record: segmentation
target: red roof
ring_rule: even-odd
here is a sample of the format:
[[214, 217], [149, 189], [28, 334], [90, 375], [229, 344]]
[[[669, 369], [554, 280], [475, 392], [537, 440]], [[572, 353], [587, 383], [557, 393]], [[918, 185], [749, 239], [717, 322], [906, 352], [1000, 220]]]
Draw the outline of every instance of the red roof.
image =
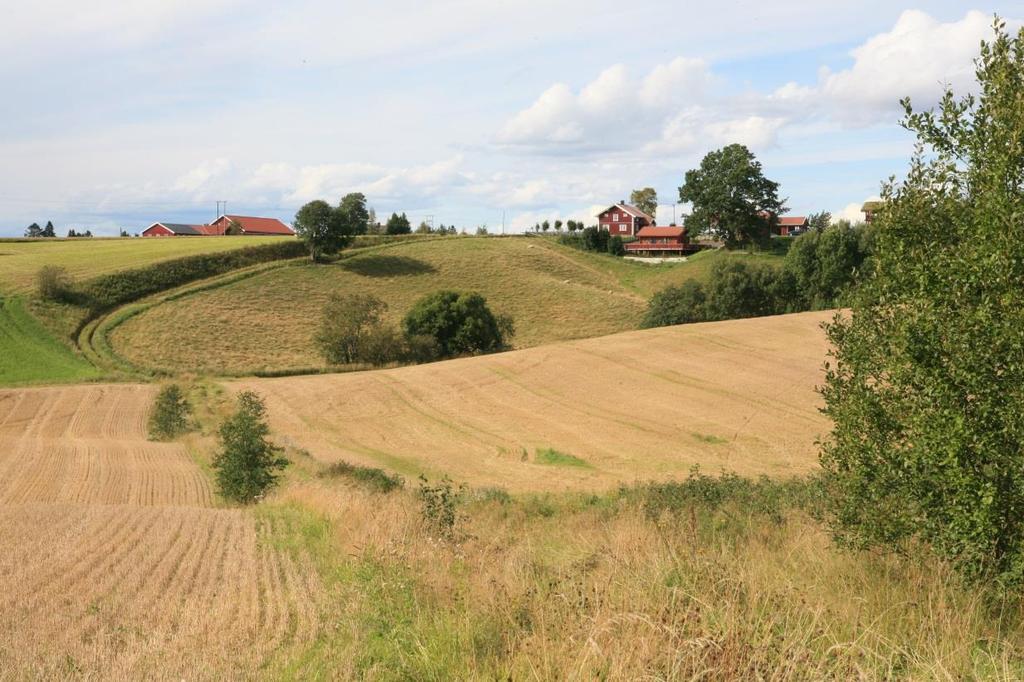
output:
[[236, 223], [242, 228], [243, 233], [248, 234], [291, 235], [295, 234], [291, 228], [278, 219], [246, 216], [224, 215], [209, 226], [210, 230], [209, 234], [223, 234], [226, 227], [225, 222], [230, 221]]
[[791, 216], [789, 217], [780, 217], [777, 219], [779, 225], [786, 226], [801, 226], [807, 224], [807, 218], [802, 216]]
[[659, 237], [681, 237], [685, 234], [686, 229], [682, 227], [676, 227], [668, 226], [664, 227], [650, 226], [645, 226], [637, 234], [638, 238], [650, 237], [654, 238]]

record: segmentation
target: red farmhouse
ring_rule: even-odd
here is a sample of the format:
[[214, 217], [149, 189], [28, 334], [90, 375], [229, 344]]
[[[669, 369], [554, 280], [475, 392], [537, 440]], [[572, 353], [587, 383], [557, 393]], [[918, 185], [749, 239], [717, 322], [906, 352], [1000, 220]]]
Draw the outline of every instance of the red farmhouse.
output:
[[646, 226], [639, 230], [636, 241], [625, 244], [626, 253], [638, 255], [683, 254], [696, 249], [690, 246], [686, 228], [673, 226], [666, 227]]
[[607, 230], [613, 236], [634, 237], [642, 229], [648, 226], [653, 226], [655, 222], [654, 218], [635, 207], [622, 202], [614, 205], [602, 212], [598, 216], [600, 229]]
[[788, 236], [793, 232], [799, 233], [807, 230], [808, 226], [808, 218], [801, 216], [784, 216], [778, 218], [775, 228], [775, 233], [781, 236]]
[[[293, 230], [281, 221], [275, 218], [268, 218], [228, 215], [223, 215], [212, 223], [207, 225], [202, 225], [167, 223], [155, 223], [141, 233], [145, 237], [168, 236], [215, 236], [228, 234], [255, 235], [269, 235], [290, 236], [294, 235]], [[235, 224], [239, 232], [231, 232], [230, 227]]]

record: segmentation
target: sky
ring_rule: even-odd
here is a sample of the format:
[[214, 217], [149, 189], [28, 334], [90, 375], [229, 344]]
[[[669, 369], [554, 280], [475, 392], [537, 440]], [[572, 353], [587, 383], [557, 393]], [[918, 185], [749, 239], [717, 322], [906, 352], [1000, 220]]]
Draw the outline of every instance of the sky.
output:
[[899, 98], [910, 95], [915, 107], [932, 107], [947, 85], [962, 94], [974, 88], [973, 60], [997, 13], [1015, 28], [1024, 17], [1022, 0], [979, 6], [951, 0], [922, 1], [907, 7], [888, 1], [719, 0], [715, 2], [568, 0], [321, 1], [161, 0], [39, 0], [5, 7], [0, 38], [0, 236], [20, 235], [31, 222], [109, 234], [140, 231], [154, 222], [208, 222], [216, 217], [217, 200], [227, 200], [228, 213], [292, 218], [302, 203], [361, 190], [379, 217], [404, 211], [412, 221], [511, 232], [554, 218], [593, 221], [598, 210], [628, 197], [633, 188], [653, 186], [659, 195], [658, 221], [664, 225], [688, 210], [676, 204], [683, 175], [710, 151], [738, 141], [756, 153], [766, 176], [780, 183], [792, 216], [824, 210], [857, 219], [860, 203], [877, 195], [882, 180], [906, 172], [914, 137], [900, 127]]

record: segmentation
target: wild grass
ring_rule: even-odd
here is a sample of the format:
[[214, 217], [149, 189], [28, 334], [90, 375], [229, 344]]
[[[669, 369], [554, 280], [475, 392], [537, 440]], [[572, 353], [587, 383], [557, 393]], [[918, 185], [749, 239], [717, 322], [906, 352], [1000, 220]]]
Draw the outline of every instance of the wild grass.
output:
[[[539, 514], [536, 499], [468, 495], [460, 510], [461, 533], [456, 541], [438, 540], [421, 518], [418, 502], [410, 491], [384, 496], [318, 481], [285, 487], [266, 509], [309, 519], [286, 541], [313, 557], [329, 595], [324, 617], [345, 624], [275, 671], [289, 677], [332, 676], [349, 679], [1017, 679], [1024, 674], [1020, 604], [984, 589], [966, 589], [947, 566], [931, 561], [839, 551], [831, 545], [826, 530], [806, 511], [814, 509], [814, 482], [791, 481], [772, 491], [772, 483], [700, 476], [669, 494], [643, 485], [601, 495], [550, 495]], [[749, 507], [758, 498], [777, 514]]]
[[541, 464], [560, 466], [567, 466], [585, 468], [592, 468], [590, 464], [584, 460], [570, 454], [561, 452], [552, 448], [538, 448], [535, 453], [535, 462]]
[[48, 382], [71, 382], [95, 379], [101, 375], [100, 371], [57, 339], [36, 319], [29, 312], [22, 297], [0, 297], [0, 385], [17, 385]]
[[389, 474], [382, 469], [355, 465], [342, 461], [338, 461], [325, 466], [318, 475], [323, 478], [336, 478], [343, 477], [373, 492], [385, 493], [402, 488], [404, 484], [403, 478], [395, 474]]

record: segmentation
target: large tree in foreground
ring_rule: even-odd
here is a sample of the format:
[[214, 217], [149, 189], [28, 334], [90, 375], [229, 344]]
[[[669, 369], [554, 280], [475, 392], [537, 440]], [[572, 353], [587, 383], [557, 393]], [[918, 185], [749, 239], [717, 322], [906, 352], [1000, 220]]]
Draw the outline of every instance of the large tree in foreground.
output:
[[947, 91], [937, 111], [915, 112], [906, 99], [904, 126], [917, 134], [919, 143], [907, 179], [883, 187], [883, 207], [877, 219], [872, 273], [856, 295], [850, 315], [837, 317], [827, 330], [834, 349], [823, 392], [834, 426], [821, 458], [832, 491], [836, 537], [852, 546], [898, 548], [918, 539], [973, 578], [992, 577], [1009, 586], [1024, 583], [1024, 29], [1012, 38], [997, 21], [993, 41], [983, 44], [976, 66], [979, 95], [959, 98]]
[[787, 210], [778, 196], [778, 184], [764, 177], [760, 163], [746, 146], [732, 144], [706, 155], [698, 168], [686, 172], [683, 186], [679, 188], [679, 201], [692, 203], [692, 213], [686, 222], [691, 234], [709, 233], [724, 239], [729, 246], [763, 243], [770, 235], [771, 220]]

